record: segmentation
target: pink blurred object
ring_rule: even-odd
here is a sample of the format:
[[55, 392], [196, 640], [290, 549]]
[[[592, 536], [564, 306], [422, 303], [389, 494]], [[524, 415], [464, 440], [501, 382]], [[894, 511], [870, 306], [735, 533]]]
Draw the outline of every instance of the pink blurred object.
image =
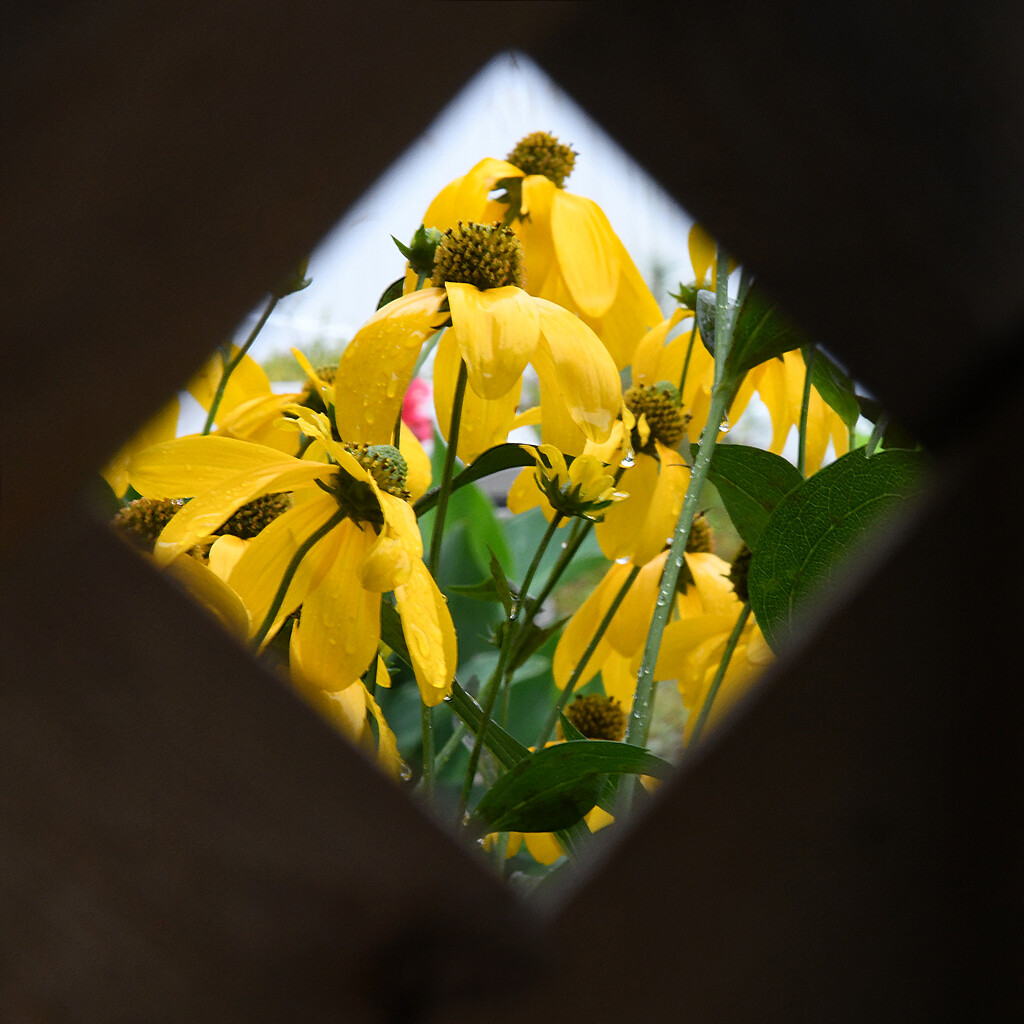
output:
[[411, 382], [405, 396], [402, 409], [402, 420], [422, 443], [433, 439], [432, 388], [429, 382], [421, 378], [415, 378]]

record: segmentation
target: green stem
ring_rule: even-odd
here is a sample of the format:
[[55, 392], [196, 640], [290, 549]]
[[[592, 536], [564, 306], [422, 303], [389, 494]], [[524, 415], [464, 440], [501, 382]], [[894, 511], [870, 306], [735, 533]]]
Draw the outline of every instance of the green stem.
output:
[[491, 721], [497, 696], [501, 689], [510, 665], [514, 663], [515, 656], [520, 648], [520, 639], [536, 611], [543, 602], [529, 602], [528, 591], [544, 553], [563, 516], [557, 512], [548, 526], [528, 569], [519, 592], [519, 601], [513, 614], [508, 618], [498, 662], [483, 692], [483, 715], [476, 733], [464, 781], [457, 814], [457, 822], [461, 820], [468, 802], [488, 727]]
[[468, 730], [468, 726], [460, 720], [449, 739], [437, 754], [434, 761], [434, 768], [435, 776], [445, 766], [461, 743]]
[[689, 367], [697, 333], [697, 326], [696, 313], [695, 310], [693, 315], [694, 321], [691, 331], [679, 385], [679, 390], [680, 396], [682, 396], [688, 374]]
[[751, 612], [750, 604], [745, 602], [729, 637], [707, 695], [705, 699], [687, 745], [687, 749], [696, 744], [709, 716], [711, 708], [716, 697], [731, 659]]
[[888, 413], [881, 413], [873, 426], [872, 431], [865, 446], [865, 458], [869, 458], [872, 456], [882, 440], [889, 423], [889, 418]]
[[[739, 382], [725, 374], [725, 365], [731, 343], [732, 319], [729, 315], [727, 283], [728, 261], [726, 253], [719, 247], [717, 272], [715, 354], [715, 380], [708, 415], [661, 579], [654, 613], [646, 640], [625, 739], [628, 744], [647, 746], [653, 711], [654, 673], [663, 633], [673, 606], [679, 574], [683, 565], [686, 545], [702, 489], [706, 480], [719, 429]], [[636, 791], [636, 780], [625, 782], [620, 789], [620, 814], [628, 814]]]
[[422, 771], [421, 784], [425, 795], [428, 800], [432, 800], [434, 796], [434, 736], [432, 708], [422, 702], [421, 707], [422, 763]]
[[805, 376], [803, 388], [798, 434], [797, 468], [801, 475], [805, 475], [807, 429], [812, 377], [812, 372], [816, 350], [813, 345], [806, 345], [803, 350], [803, 356], [805, 364]]
[[428, 569], [436, 581], [437, 576], [445, 522], [456, 458], [459, 430], [468, 374], [465, 362], [461, 361], [454, 395], [447, 447], [435, 513], [429, 556]]
[[634, 566], [615, 596], [561, 694], [535, 743], [535, 749], [542, 749], [554, 730], [560, 714], [568, 702], [588, 664], [630, 588], [640, 572], [640, 567]]
[[306, 539], [295, 552], [288, 564], [267, 613], [253, 638], [252, 644], [256, 650], [260, 649], [283, 603], [289, 587], [301, 561], [312, 548], [317, 543], [346, 518], [346, 514], [340, 508], [331, 518]]
[[211, 430], [229, 379], [244, 357], [254, 342], [275, 308], [280, 298], [277, 294], [271, 296], [261, 316], [250, 332], [246, 340], [233, 359], [224, 366], [223, 372], [213, 399], [209, 408], [202, 432], [203, 435], [208, 435]]

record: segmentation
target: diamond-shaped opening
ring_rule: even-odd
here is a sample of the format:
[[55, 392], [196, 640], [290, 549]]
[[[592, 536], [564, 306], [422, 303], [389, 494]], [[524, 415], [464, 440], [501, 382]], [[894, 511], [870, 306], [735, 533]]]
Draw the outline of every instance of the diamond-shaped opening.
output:
[[[147, 427], [109, 479], [133, 504], [159, 553], [173, 551], [175, 573], [241, 637], [272, 637], [264, 652], [324, 715], [412, 788], [432, 787], [439, 816], [488, 835], [488, 855], [501, 871], [532, 884], [611, 819], [637, 775], [656, 777], [751, 688], [777, 649], [847, 552], [913, 486], [917, 463], [825, 349], [813, 347], [740, 270], [716, 301], [713, 246], [669, 197], [525, 57], [507, 54], [491, 63], [326, 238], [262, 324], [263, 305], [240, 327], [234, 349], [214, 356], [188, 398]], [[491, 334], [490, 312], [456, 288], [449, 293], [451, 318], [475, 316], [447, 327], [445, 348], [412, 299], [392, 297], [376, 315], [377, 299], [404, 267], [390, 235], [409, 245], [430, 200], [485, 157], [501, 157], [535, 130], [550, 130], [580, 154], [566, 189], [531, 192], [502, 172], [460, 198], [468, 210], [507, 211], [526, 246], [526, 292], [569, 309], [568, 315], [524, 299], [518, 315], [541, 325], [544, 351], [525, 372], [522, 397], [496, 413], [505, 391], [487, 382], [504, 369], [475, 338]], [[742, 370], [722, 364], [735, 390], [688, 543], [678, 582], [659, 592], [702, 429], [715, 410], [713, 341], [722, 312], [732, 316], [735, 350], [747, 352]], [[409, 376], [429, 381], [441, 358], [448, 377], [460, 354], [470, 362], [470, 386], [502, 424], [460, 450], [461, 463], [445, 467], [451, 396], [434, 404], [410, 391], [404, 406], [405, 469], [385, 447]], [[431, 545], [438, 501], [411, 479], [429, 467], [434, 487], [450, 473], [466, 472], [447, 506], [443, 545]], [[886, 439], [896, 450], [835, 462], [834, 478], [814, 474], [873, 433], [866, 412], [879, 424], [869, 448]], [[598, 202], [633, 261], [621, 255], [590, 205], [555, 205], [563, 194]], [[225, 370], [258, 325], [261, 329], [207, 425]], [[646, 640], [656, 608], [669, 606], [659, 662]], [[307, 353], [321, 379], [286, 369], [290, 344]], [[496, 679], [488, 739], [477, 745], [479, 711]], [[409, 504], [420, 514], [424, 559], [410, 549]], [[745, 544], [754, 549], [749, 603], [740, 588]], [[177, 447], [163, 442], [208, 428], [216, 439]], [[538, 443], [552, 443], [577, 461], [575, 477]], [[567, 740], [545, 760], [526, 751], [558, 736]], [[389, 334], [362, 325], [399, 308]], [[445, 649], [449, 613], [458, 641], [458, 666]], [[540, 282], [530, 278], [530, 252], [549, 265]], [[631, 713], [638, 673], [652, 693]], [[371, 412], [357, 412], [364, 383], [374, 393]], [[629, 757], [593, 741], [626, 739]], [[424, 743], [432, 746], [435, 765], [424, 780]], [[454, 671], [461, 686], [457, 699], [443, 701]], [[499, 344], [525, 345], [508, 325]], [[573, 258], [588, 266], [588, 276], [572, 277]], [[198, 523], [174, 539], [183, 515]], [[427, 733], [421, 696], [434, 708]], [[437, 604], [427, 565], [446, 601]], [[559, 400], [577, 386], [587, 398]], [[181, 484], [193, 472], [202, 486]]]

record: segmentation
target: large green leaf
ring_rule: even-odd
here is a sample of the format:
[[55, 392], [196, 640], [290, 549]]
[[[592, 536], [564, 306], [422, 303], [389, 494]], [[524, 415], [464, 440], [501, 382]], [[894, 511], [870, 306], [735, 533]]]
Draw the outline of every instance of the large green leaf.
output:
[[[531, 447], [512, 443], [506, 443], [494, 447], [484, 452], [468, 467], [454, 477], [452, 483], [452, 491], [456, 492], [467, 485], [485, 477], [509, 468], [532, 466], [536, 464]], [[415, 504], [414, 508], [418, 517], [436, 506], [438, 494], [438, 486], [427, 491]], [[440, 479], [440, 473], [435, 471], [435, 478]], [[435, 438], [435, 446], [439, 442]], [[440, 444], [443, 450], [443, 440]]]
[[[778, 307], [756, 282], [749, 290], [736, 318], [725, 373], [738, 383], [749, 370], [761, 363], [807, 344], [809, 340]], [[697, 296], [697, 320], [702, 339], [709, 352], [714, 355], [716, 327], [715, 293], [702, 289]]]
[[474, 820], [483, 831], [555, 832], [571, 827], [596, 805], [609, 774], [642, 774], [664, 777], [671, 771], [671, 765], [642, 748], [609, 740], [572, 740], [544, 748], [521, 760], [496, 782], [480, 801], [474, 813]]
[[[715, 446], [707, 477], [717, 489], [733, 524], [743, 540], [751, 550], [756, 550], [762, 533], [772, 512], [786, 494], [803, 484], [803, 477], [795, 467], [782, 457], [761, 449], [737, 444], [720, 444]], [[692, 451], [696, 457], [697, 446], [693, 444]]]
[[898, 450], [886, 451], [866, 459], [863, 449], [857, 449], [825, 468], [787, 494], [774, 509], [762, 531], [749, 568], [748, 585], [751, 606], [767, 642], [776, 652], [784, 644], [800, 614], [807, 608], [811, 598], [836, 579], [847, 556], [868, 538], [873, 530], [919, 488], [924, 463], [921, 454]]
[[849, 430], [854, 428], [860, 416], [860, 408], [853, 383], [841, 368], [820, 348], [816, 348], [812, 361], [811, 377], [812, 383], [822, 400], [834, 410]]
[[[484, 745], [505, 768], [510, 769], [520, 761], [529, 756], [529, 749], [503, 730], [497, 723], [491, 721], [485, 734]], [[466, 724], [474, 735], [478, 734], [483, 717], [483, 712], [479, 704], [455, 680], [452, 692], [446, 702], [459, 719]]]

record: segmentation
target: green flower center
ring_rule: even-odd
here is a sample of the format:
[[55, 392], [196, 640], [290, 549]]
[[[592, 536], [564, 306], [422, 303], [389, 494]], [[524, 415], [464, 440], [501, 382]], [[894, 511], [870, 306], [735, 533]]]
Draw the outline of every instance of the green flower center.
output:
[[565, 715], [574, 726], [589, 739], [602, 739], [620, 741], [625, 737], [627, 718], [618, 698], [596, 695], [577, 696], [565, 710]]
[[382, 490], [408, 501], [411, 497], [405, 487], [408, 470], [406, 461], [398, 449], [391, 445], [347, 444], [346, 448], [373, 478]]
[[670, 448], [674, 448], [683, 437], [690, 417], [683, 414], [678, 389], [668, 382], [660, 382], [655, 385], [632, 384], [625, 393], [624, 400], [627, 407], [638, 419], [643, 415], [651, 432], [651, 437]]
[[223, 535], [230, 535], [244, 539], [251, 539], [257, 535], [275, 519], [289, 508], [291, 504], [290, 495], [284, 491], [259, 497], [240, 507], [220, 528], [217, 532]]
[[432, 286], [442, 288], [445, 282], [470, 284], [482, 290], [513, 285], [522, 288], [525, 284], [524, 256], [521, 243], [512, 230], [497, 223], [490, 225], [474, 223], [464, 224], [460, 221], [457, 228], [447, 230], [435, 251]]
[[559, 143], [556, 137], [546, 132], [534, 132], [521, 139], [507, 157], [507, 161], [523, 171], [524, 175], [542, 175], [550, 180], [559, 188], [564, 188], [565, 182], [573, 170], [577, 154], [570, 146]]
[[730, 572], [728, 577], [733, 584], [735, 595], [743, 602], [749, 601], [749, 595], [747, 585], [748, 572], [752, 554], [750, 548], [743, 544], [732, 561]]
[[155, 499], [142, 497], [133, 501], [118, 511], [111, 521], [114, 529], [135, 546], [149, 553], [153, 552], [157, 538], [176, 513], [187, 503], [188, 499], [184, 498], [164, 499]]

